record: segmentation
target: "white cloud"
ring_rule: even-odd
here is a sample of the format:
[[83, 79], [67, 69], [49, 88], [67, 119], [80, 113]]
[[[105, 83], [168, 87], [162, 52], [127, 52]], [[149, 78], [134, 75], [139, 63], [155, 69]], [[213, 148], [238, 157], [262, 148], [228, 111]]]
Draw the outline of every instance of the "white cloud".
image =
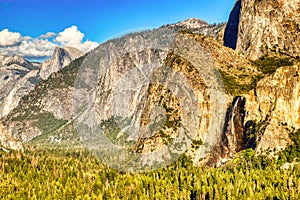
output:
[[88, 40], [86, 41], [79, 46], [81, 47], [77, 47], [82, 51], [84, 52], [88, 52], [90, 51], [100, 45], [96, 42], [90, 41]]
[[41, 34], [43, 35], [39, 36], [39, 38], [46, 39], [52, 38], [56, 36], [57, 34], [53, 32], [48, 32], [45, 34]]
[[11, 32], [7, 29], [5, 29], [0, 32], [0, 47], [2, 46], [6, 47], [4, 46], [13, 46], [17, 45], [21, 42], [22, 38], [21, 34], [16, 32]]
[[67, 28], [62, 32], [59, 33], [55, 40], [55, 41], [59, 42], [63, 45], [68, 46], [73, 46], [81, 44], [83, 37], [84, 39], [84, 34], [79, 31], [77, 27], [78, 26], [72, 26], [68, 28]]
[[53, 32], [48, 32], [36, 38], [33, 38], [29, 36], [23, 36], [19, 33], [15, 32], [11, 32], [7, 29], [0, 31], [0, 54], [9, 55], [18, 55], [22, 56], [26, 58], [32, 58], [36, 60], [43, 59], [47, 57], [51, 57], [53, 53], [55, 46], [69, 46], [77, 48], [84, 52], [87, 52], [97, 47], [99, 44], [95, 42], [87, 40], [83, 41], [85, 35], [81, 32], [80, 32], [76, 26], [72, 26], [67, 28], [63, 31], [57, 34]]
[[29, 57], [44, 57], [51, 56], [53, 52], [56, 45], [56, 44], [53, 43], [45, 39], [31, 39], [33, 40], [26, 41], [22, 41], [21, 45], [19, 47], [19, 51], [22, 56]]
[[52, 43], [47, 40], [35, 39], [29, 39], [31, 40], [26, 39], [28, 40], [23, 40], [18, 46], [0, 47], [0, 54], [9, 55], [18, 55], [22, 56], [26, 58], [34, 58], [38, 59], [41, 58], [50, 57], [52, 54], [56, 45], [57, 44]]
[[24, 36], [26, 37], [22, 37], [23, 40], [28, 41], [32, 39], [32, 37], [28, 36]]
[[83, 42], [83, 39], [85, 35], [81, 32], [79, 31], [77, 26], [72, 26], [68, 28], [67, 28], [63, 31], [59, 33], [55, 39], [55, 41], [60, 43], [64, 46], [70, 46], [75, 47], [79, 49], [84, 52], [87, 52], [93, 49], [99, 45], [98, 43], [94, 42], [88, 40]]

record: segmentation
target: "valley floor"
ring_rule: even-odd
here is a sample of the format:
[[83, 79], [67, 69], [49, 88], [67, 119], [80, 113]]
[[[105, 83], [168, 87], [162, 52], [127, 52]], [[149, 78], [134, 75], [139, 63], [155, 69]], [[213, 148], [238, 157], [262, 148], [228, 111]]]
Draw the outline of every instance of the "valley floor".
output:
[[177, 162], [159, 170], [137, 174], [120, 172], [103, 166], [98, 160], [91, 156], [88, 152], [76, 150], [70, 150], [66, 151], [49, 149], [47, 150], [26, 150], [22, 153], [18, 152], [0, 153], [0, 198], [3, 199], [255, 199], [300, 199], [300, 164], [296, 165], [292, 168], [284, 169], [275, 161], [265, 157], [256, 157], [251, 149], [241, 152], [239, 156], [230, 163], [225, 166], [218, 168], [194, 167], [189, 159], [183, 156]]

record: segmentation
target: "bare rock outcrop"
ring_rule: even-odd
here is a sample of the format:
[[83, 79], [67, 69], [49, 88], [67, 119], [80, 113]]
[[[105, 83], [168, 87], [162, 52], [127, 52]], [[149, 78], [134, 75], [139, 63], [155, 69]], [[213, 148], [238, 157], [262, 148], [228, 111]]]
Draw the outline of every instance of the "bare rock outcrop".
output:
[[56, 72], [60, 70], [66, 66], [73, 60], [83, 55], [83, 51], [82, 53], [80, 50], [73, 47], [56, 47], [50, 60], [45, 61], [42, 65], [41, 68], [40, 73], [39, 73], [41, 78], [45, 80], [46, 79], [54, 72]]
[[259, 151], [270, 149], [280, 150], [290, 143], [289, 133], [294, 129], [300, 129], [300, 90], [299, 67], [300, 66], [296, 65], [295, 66], [279, 68], [274, 74], [265, 78], [258, 82], [257, 87], [246, 96], [247, 101], [245, 106], [247, 111], [245, 119], [245, 123], [253, 123], [254, 121], [257, 131], [257, 135], [259, 142], [256, 149]]
[[18, 105], [20, 99], [26, 94], [33, 89], [34, 89], [35, 85], [39, 82], [38, 76], [39, 70], [39, 64], [35, 63], [31, 63], [25, 60], [19, 56], [0, 56], [0, 75], [1, 73], [0, 82], [0, 118], [6, 115], [13, 109]]
[[19, 150], [23, 149], [22, 143], [16, 140], [12, 136], [0, 122], [0, 150], [4, 150], [5, 151], [13, 149], [14, 150]]
[[[295, 57], [300, 56], [300, 2], [297, 0], [238, 0], [231, 14], [225, 34], [226, 35], [224, 43], [228, 46], [235, 48], [235, 45], [237, 51], [242, 53], [250, 59], [255, 60], [271, 51], [274, 51], [282, 53]], [[238, 24], [238, 33], [237, 30], [237, 22]]]

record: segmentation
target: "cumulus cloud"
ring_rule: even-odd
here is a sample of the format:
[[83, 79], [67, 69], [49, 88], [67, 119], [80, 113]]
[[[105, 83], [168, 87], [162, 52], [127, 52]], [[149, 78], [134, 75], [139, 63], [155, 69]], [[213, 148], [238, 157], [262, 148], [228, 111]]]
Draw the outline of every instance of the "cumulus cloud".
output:
[[11, 32], [7, 29], [5, 29], [0, 32], [0, 47], [13, 46], [17, 45], [22, 41], [22, 37], [20, 33], [15, 32]]
[[68, 45], [73, 46], [77, 45], [81, 43], [84, 36], [84, 34], [79, 31], [77, 27], [78, 26], [72, 26], [68, 28], [67, 28], [62, 32], [59, 33], [55, 40], [56, 41], [61, 43], [62, 44], [67, 46]]
[[91, 51], [91, 50], [96, 48], [99, 44], [95, 42], [87, 40], [87, 41], [84, 42], [80, 44], [78, 48], [82, 51], [84, 52], [88, 52]]
[[63, 31], [57, 34], [53, 32], [48, 32], [36, 38], [33, 38], [29, 36], [23, 36], [19, 33], [15, 32], [11, 32], [7, 29], [0, 31], [0, 54], [9, 55], [19, 55], [28, 58], [36, 60], [41, 60], [51, 57], [56, 46], [69, 46], [77, 48], [84, 52], [88, 52], [98, 46], [98, 43], [88, 40], [84, 40], [84, 34], [78, 30], [77, 26], [72, 26], [67, 28]]
[[26, 39], [28, 40], [23, 40], [19, 45], [15, 46], [4, 47], [0, 47], [0, 54], [9, 55], [19, 55], [24, 57], [25, 58], [32, 58], [36, 59], [50, 57], [52, 54], [56, 45], [57, 44], [52, 43], [47, 40], [31, 39], [30, 40]]
[[84, 52], [87, 52], [93, 49], [98, 46], [98, 43], [87, 40], [83, 42], [83, 40], [84, 36], [86, 35], [79, 31], [77, 26], [72, 26], [68, 28], [67, 28], [63, 31], [59, 33], [55, 39], [55, 41], [60, 43], [61, 45], [66, 46], [70, 46], [75, 47], [79, 49]]
[[53, 32], [48, 32], [45, 34], [41, 34], [43, 35], [39, 36], [39, 38], [46, 39], [52, 38], [56, 36], [57, 34]]
[[21, 45], [19, 47], [19, 51], [22, 56], [27, 57], [46, 57], [52, 55], [54, 49], [57, 45], [47, 40], [41, 39], [31, 39], [33, 40], [26, 41], [22, 41]]

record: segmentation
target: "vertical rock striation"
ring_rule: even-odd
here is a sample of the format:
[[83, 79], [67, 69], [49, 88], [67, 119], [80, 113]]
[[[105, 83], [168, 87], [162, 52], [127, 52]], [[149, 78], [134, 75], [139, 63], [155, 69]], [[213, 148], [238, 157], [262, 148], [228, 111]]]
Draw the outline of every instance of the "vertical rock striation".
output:
[[[299, 0], [239, 0], [236, 4], [230, 16], [226, 30], [224, 43], [225, 45], [234, 49], [236, 43], [236, 50], [242, 53], [250, 59], [255, 60], [271, 51], [274, 51], [286, 54], [294, 57], [299, 56], [300, 52], [300, 4]], [[238, 33], [236, 38], [237, 29], [236, 28], [238, 24]], [[240, 8], [240, 14], [238, 11]]]

